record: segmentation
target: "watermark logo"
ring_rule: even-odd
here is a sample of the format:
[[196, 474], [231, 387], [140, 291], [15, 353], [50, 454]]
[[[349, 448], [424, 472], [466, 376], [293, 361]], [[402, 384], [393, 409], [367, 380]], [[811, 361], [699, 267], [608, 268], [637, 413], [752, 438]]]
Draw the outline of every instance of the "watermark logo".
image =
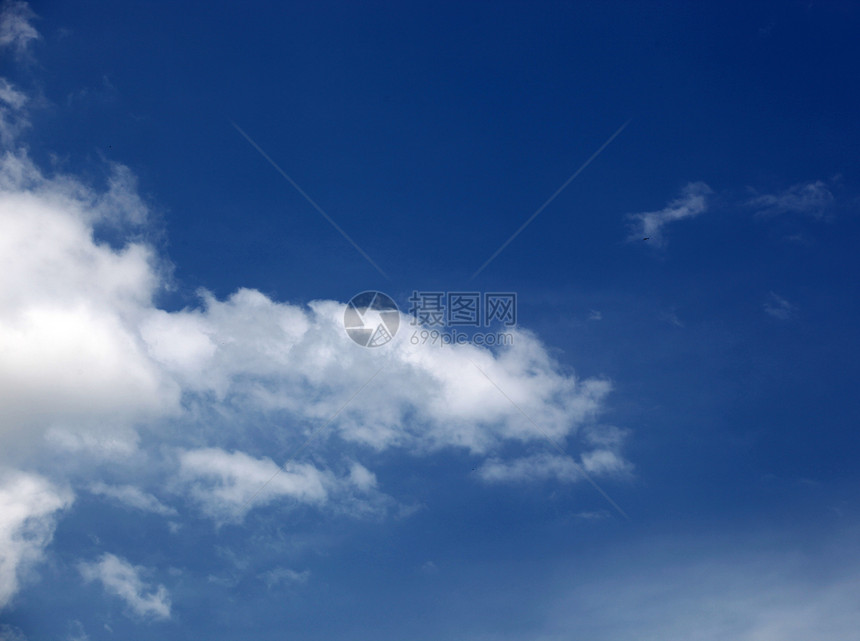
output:
[[344, 313], [344, 325], [346, 332], [353, 341], [365, 347], [373, 348], [382, 346], [391, 341], [397, 333], [400, 322], [400, 313], [398, 307], [390, 297], [383, 293], [375, 291], [365, 291], [354, 296], [349, 302]]
[[[482, 331], [492, 326], [497, 329], [517, 327], [517, 295], [511, 292], [435, 291], [413, 291], [409, 299], [410, 307], [408, 312], [414, 329], [408, 341], [414, 345], [463, 345], [504, 346], [513, 344], [514, 333], [510, 331]], [[356, 295], [348, 303], [344, 313], [344, 327], [351, 339], [364, 347], [380, 347], [390, 342], [398, 331], [400, 324], [400, 312], [395, 302], [387, 295], [377, 291], [369, 290]]]
[[411, 305], [409, 313], [412, 317], [412, 325], [430, 328], [447, 327], [488, 327], [496, 322], [506, 327], [514, 327], [517, 323], [517, 295], [512, 292], [496, 292], [432, 291], [413, 291], [409, 301]]
[[517, 325], [517, 295], [511, 292], [442, 291], [413, 291], [410, 301], [411, 326], [421, 328], [414, 330], [409, 340], [412, 345], [424, 344], [444, 346], [470, 344], [490, 346], [495, 345], [511, 345], [513, 341], [513, 332], [496, 332], [470, 331], [466, 328], [484, 329], [493, 325], [511, 328]]

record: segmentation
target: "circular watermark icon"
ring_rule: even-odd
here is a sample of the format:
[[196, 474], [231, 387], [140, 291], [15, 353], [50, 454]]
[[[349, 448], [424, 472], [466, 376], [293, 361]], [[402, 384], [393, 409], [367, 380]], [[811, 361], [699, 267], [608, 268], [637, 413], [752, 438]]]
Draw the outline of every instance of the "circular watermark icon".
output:
[[371, 348], [385, 345], [393, 339], [398, 330], [400, 322], [400, 312], [394, 301], [386, 294], [376, 291], [364, 291], [354, 296], [348, 303], [344, 313], [344, 328], [351, 339], [360, 345]]

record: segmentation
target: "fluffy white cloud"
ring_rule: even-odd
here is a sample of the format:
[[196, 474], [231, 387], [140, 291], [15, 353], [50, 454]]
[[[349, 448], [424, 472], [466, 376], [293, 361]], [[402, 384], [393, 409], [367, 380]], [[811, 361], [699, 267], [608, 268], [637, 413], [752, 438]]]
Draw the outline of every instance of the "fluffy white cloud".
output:
[[135, 327], [137, 315], [151, 306], [151, 297], [160, 280], [151, 249], [135, 242], [116, 250], [94, 240], [94, 225], [104, 220], [101, 198], [69, 179], [45, 180], [23, 154], [9, 154], [0, 163], [0, 273], [5, 274], [0, 284], [0, 374], [0, 437], [7, 441], [17, 435], [38, 436], [52, 426], [123, 424], [163, 414], [177, 405], [178, 389], [149, 357]]
[[697, 216], [705, 212], [707, 208], [707, 198], [712, 192], [709, 186], [703, 182], [694, 182], [689, 184], [683, 189], [680, 197], [674, 200], [661, 210], [627, 215], [633, 227], [628, 239], [632, 241], [640, 241], [644, 238], [648, 238], [649, 243], [659, 246], [664, 244], [663, 227], [669, 223], [680, 220]]
[[[319, 300], [305, 307], [279, 303], [254, 290], [242, 289], [223, 301], [201, 291], [201, 306], [172, 313], [156, 308], [152, 297], [165, 282], [158, 258], [150, 247], [135, 241], [118, 248], [96, 240], [99, 224], [133, 225], [146, 217], [127, 170], [114, 166], [109, 190], [100, 194], [67, 177], [45, 178], [22, 153], [9, 153], [0, 164], [0, 269], [6, 276], [0, 286], [0, 406], [0, 437], [8, 442], [17, 437], [39, 440], [49, 430], [55, 443], [81, 449], [91, 442], [103, 443], [130, 426], [177, 415], [185, 408], [220, 407], [219, 411], [286, 412], [310, 429], [336, 417], [331, 427], [341, 438], [376, 448], [403, 447], [415, 453], [454, 446], [485, 454], [506, 440], [529, 441], [544, 438], [513, 404], [520, 407], [554, 439], [563, 439], [598, 414], [611, 385], [602, 379], [580, 380], [554, 362], [538, 339], [526, 331], [514, 331], [513, 344], [496, 352], [470, 345], [412, 345], [401, 335], [384, 348], [369, 351], [353, 343], [343, 330], [343, 303]], [[343, 406], [365, 384], [361, 394]]]
[[353, 343], [342, 329], [344, 305], [333, 301], [314, 301], [306, 308], [278, 303], [253, 290], [244, 289], [222, 302], [204, 292], [204, 308], [175, 313], [153, 310], [140, 329], [152, 358], [188, 392], [240, 404], [245, 408], [287, 411], [312, 425], [329, 420], [361, 386], [374, 379], [339, 415], [333, 426], [343, 438], [379, 449], [395, 446], [420, 451], [457, 445], [482, 454], [506, 439], [526, 441], [543, 437], [519, 412], [511, 400], [555, 438], [562, 438], [596, 414], [611, 386], [605, 380], [580, 380], [561, 370], [534, 336], [524, 331], [514, 331], [514, 344], [498, 353], [468, 345], [445, 346], [412, 345], [400, 335], [386, 347], [370, 351]]
[[[129, 465], [121, 485], [100, 483], [93, 461], [148, 456], [208, 516], [219, 523], [240, 521], [251, 508], [280, 501], [353, 514], [380, 514], [390, 503], [372, 471], [338, 453], [337, 474], [324, 466], [294, 461], [282, 469], [259, 451], [305, 441], [310, 436], [353, 444], [352, 450], [396, 448], [415, 456], [450, 447], [497, 457], [503, 444], [541, 441], [548, 435], [559, 443], [591, 423], [600, 412], [612, 386], [602, 379], [580, 379], [557, 363], [533, 333], [513, 330], [513, 344], [496, 350], [468, 345], [411, 345], [402, 332], [390, 345], [370, 351], [353, 343], [343, 330], [344, 303], [324, 299], [300, 305], [277, 302], [250, 287], [221, 300], [204, 290], [185, 310], [167, 311], [156, 306], [156, 297], [169, 283], [164, 260], [144, 241], [148, 215], [131, 170], [118, 164], [108, 166], [104, 187], [96, 188], [68, 175], [46, 175], [33, 163], [19, 137], [27, 125], [27, 95], [0, 78], [0, 405], [0, 461], [38, 465], [45, 443], [65, 454], [58, 472], [77, 467], [74, 478], [85, 489], [133, 508], [173, 517], [174, 510], [138, 488], [140, 471]], [[47, 544], [56, 512], [70, 503], [72, 494], [58, 491], [35, 475], [18, 474], [3, 499], [14, 509], [0, 517], [0, 603], [6, 603], [16, 590], [18, 571]], [[169, 604], [161, 590], [146, 595], [135, 568], [110, 554], [81, 570], [123, 597], [136, 613], [169, 616]], [[22, 52], [36, 36], [26, 4], [12, 2], [0, 13], [0, 46]], [[274, 417], [282, 427], [279, 434], [262, 433], [254, 444], [244, 433], [250, 424], [271, 423]], [[158, 434], [160, 447], [140, 452], [143, 433]], [[43, 491], [30, 502], [26, 498], [41, 483]]]
[[[105, 220], [104, 199], [68, 180], [48, 181], [22, 156], [9, 156], [0, 168], [6, 189], [0, 190], [0, 268], [9, 276], [0, 285], [0, 343], [8, 356], [0, 364], [1, 430], [41, 430], [56, 424], [126, 424], [177, 411], [180, 392], [242, 402], [258, 409], [292, 411], [302, 419], [325, 420], [381, 367], [377, 381], [343, 413], [338, 425], [344, 437], [380, 448], [408, 444], [426, 447], [461, 446], [481, 452], [504, 438], [530, 439], [537, 437], [505, 396], [524, 407], [546, 430], [560, 437], [595, 413], [610, 387], [604, 380], [580, 381], [560, 371], [536, 338], [524, 331], [515, 332], [514, 345], [498, 354], [472, 346], [414, 346], [401, 339], [387, 350], [367, 351], [352, 343], [342, 330], [343, 304], [332, 301], [315, 301], [307, 308], [275, 302], [255, 290], [244, 289], [222, 302], [203, 291], [201, 308], [171, 313], [153, 307], [152, 298], [160, 282], [158, 263], [150, 248], [135, 242], [118, 249], [95, 241], [93, 226]], [[140, 218], [139, 201], [119, 195], [116, 182], [107, 201], [133, 203], [122, 208]], [[407, 413], [417, 417], [410, 427], [404, 423]], [[482, 369], [504, 393], [486, 379]]]
[[0, 608], [6, 606], [17, 590], [21, 575], [30, 565], [41, 559], [44, 550], [52, 538], [58, 511], [71, 505], [73, 498], [70, 491], [56, 487], [45, 479], [36, 475], [19, 472], [3, 471], [0, 475]]
[[145, 568], [134, 566], [127, 561], [112, 554], [105, 553], [97, 561], [80, 564], [79, 569], [86, 582], [99, 581], [107, 592], [118, 597], [124, 601], [133, 613], [140, 616], [161, 619], [169, 619], [171, 611], [171, 602], [166, 588], [162, 584], [155, 587], [146, 584], [140, 576], [145, 572]]

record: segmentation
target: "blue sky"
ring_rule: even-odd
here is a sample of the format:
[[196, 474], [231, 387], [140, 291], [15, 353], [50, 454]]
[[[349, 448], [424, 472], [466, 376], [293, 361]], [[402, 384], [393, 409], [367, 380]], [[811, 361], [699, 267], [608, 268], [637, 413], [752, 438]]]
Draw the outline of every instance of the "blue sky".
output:
[[[663, 639], [830, 640], [851, 638], [860, 624], [858, 532], [858, 274], [859, 6], [851, 2], [669, 3], [5, 3], [0, 14], [0, 605], [0, 639], [449, 639], [471, 641]], [[414, 291], [517, 293], [517, 323], [510, 346], [415, 344], [407, 310]], [[341, 323], [348, 300], [366, 289], [388, 293], [404, 313], [395, 339], [375, 349], [353, 344]], [[582, 170], [476, 277], [472, 275], [578, 170]]]

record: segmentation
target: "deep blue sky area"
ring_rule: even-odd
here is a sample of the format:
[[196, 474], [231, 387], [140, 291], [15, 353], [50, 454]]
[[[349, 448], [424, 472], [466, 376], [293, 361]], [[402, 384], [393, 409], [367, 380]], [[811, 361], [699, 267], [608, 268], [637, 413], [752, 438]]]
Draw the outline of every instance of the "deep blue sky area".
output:
[[[58, 521], [44, 558], [0, 617], [0, 639], [221, 639], [522, 641], [640, 639], [836, 640], [856, 635], [860, 481], [858, 291], [860, 220], [860, 4], [853, 2], [262, 2], [31, 2], [36, 38], [25, 56], [3, 55], [0, 74], [28, 96], [27, 127], [16, 142], [48, 178], [64, 174], [101, 191], [117, 163], [130, 169], [151, 218], [133, 237], [151, 244], [171, 273], [155, 304], [170, 312], [201, 309], [200, 288], [223, 300], [241, 288], [256, 289], [278, 303], [345, 302], [362, 290], [386, 291], [405, 312], [412, 291], [516, 292], [519, 328], [531, 332], [553, 359], [552, 373], [612, 383], [595, 425], [620, 429], [625, 471], [599, 478], [599, 485], [630, 517], [622, 516], [591, 484], [547, 476], [520, 483], [482, 483], [481, 464], [508, 456], [557, 454], [547, 441], [514, 442], [486, 455], [451, 446], [428, 452], [366, 447], [333, 456], [330, 441], [310, 446], [301, 459], [337, 468], [355, 454], [391, 501], [385, 514], [358, 518], [302, 505], [262, 504], [238, 522], [212, 523], [169, 471], [183, 448], [224, 447], [283, 462], [298, 442], [269, 430], [289, 413], [249, 417], [182, 401], [206, 429], [166, 442], [164, 435], [183, 420], [171, 414], [154, 429], [134, 425], [151, 466], [107, 461], [98, 482], [139, 485], [175, 511], [134, 510], [104, 500], [80, 468], [67, 472], [76, 502]], [[138, 566], [144, 595], [166, 585], [171, 616], [141, 616], [80, 567], [108, 551]], [[384, 277], [236, 129], [244, 131], [388, 276]], [[617, 136], [477, 276], [471, 277], [615, 132]], [[560, 439], [572, 455], [589, 445], [582, 433]]]

